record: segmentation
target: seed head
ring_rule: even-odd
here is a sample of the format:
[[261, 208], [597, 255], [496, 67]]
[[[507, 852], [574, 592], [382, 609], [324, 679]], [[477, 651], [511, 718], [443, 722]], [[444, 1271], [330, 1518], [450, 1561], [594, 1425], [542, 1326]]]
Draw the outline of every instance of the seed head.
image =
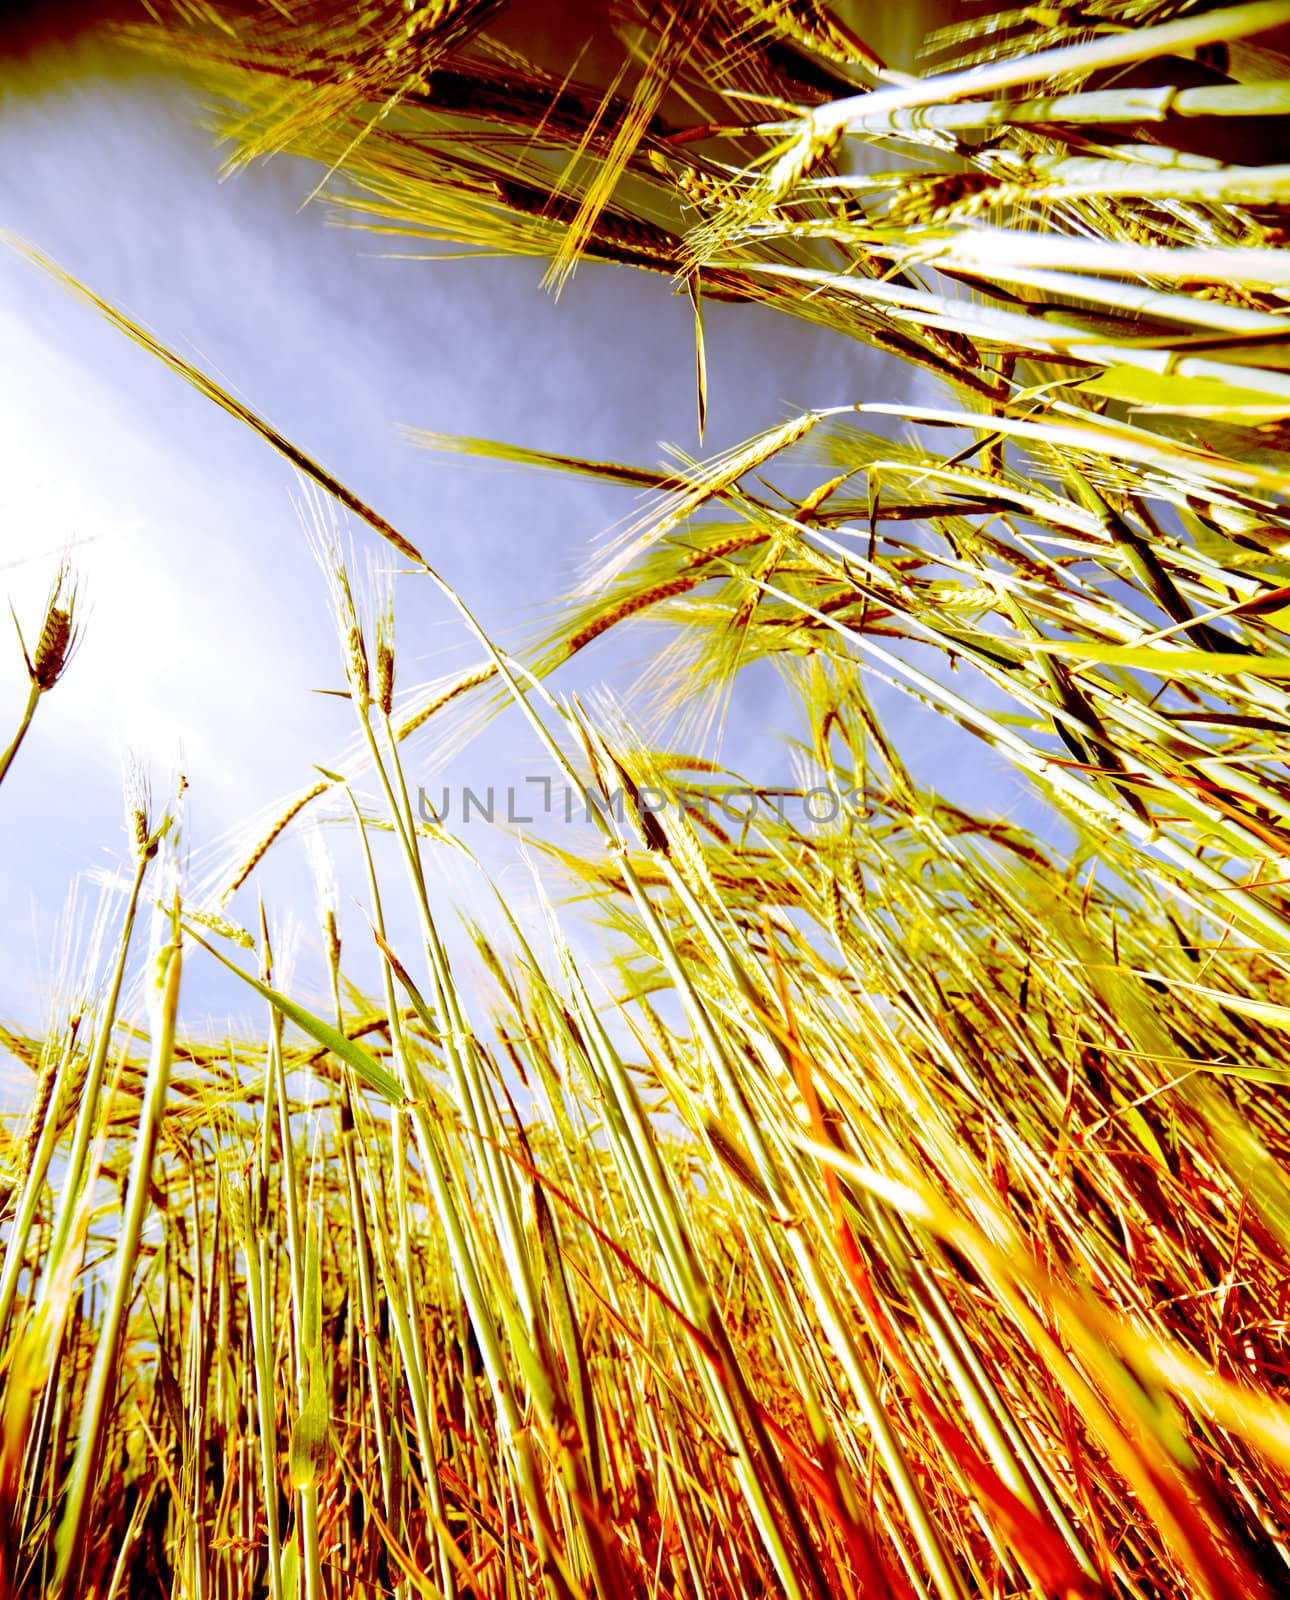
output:
[[1025, 189], [983, 172], [966, 171], [936, 175], [909, 183], [892, 199], [887, 219], [890, 223], [926, 224], [967, 217], [1021, 195]]
[[67, 565], [62, 564], [49, 593], [42, 627], [33, 656], [27, 658], [28, 673], [34, 686], [42, 693], [52, 689], [64, 672], [80, 636], [75, 621], [76, 584]]
[[58, 1051], [48, 1042], [43, 1052], [34, 1101], [29, 1117], [21, 1154], [21, 1172], [28, 1173], [33, 1164], [49, 1110], [57, 1077]]
[[70, 611], [56, 606], [48, 610], [34, 659], [34, 678], [43, 691], [52, 688], [65, 666], [72, 637], [72, 621]]
[[351, 694], [364, 713], [371, 699], [369, 660], [365, 641], [347, 570], [338, 553], [333, 572], [334, 599], [345, 652], [345, 666]]
[[130, 837], [130, 845], [137, 861], [150, 861], [157, 852], [158, 839], [152, 830], [152, 787], [144, 770], [131, 761], [125, 777], [125, 825]]
[[310, 543], [330, 588], [334, 613], [343, 653], [350, 694], [361, 714], [366, 717], [372, 700], [369, 656], [339, 531], [329, 512], [319, 499], [312, 497], [305, 502]]
[[370, 671], [366, 648], [361, 628], [355, 619], [349, 626], [346, 637], [346, 667], [352, 693], [359, 705], [365, 707], [370, 701]]
[[369, 567], [369, 587], [375, 624], [376, 651], [375, 700], [382, 714], [388, 717], [392, 708], [395, 673], [393, 580], [388, 568], [373, 563]]
[[198, 908], [190, 903], [185, 903], [184, 914], [189, 921], [207, 929], [219, 936], [237, 944], [243, 948], [253, 950], [255, 946], [254, 938], [246, 929], [226, 918], [216, 911]]
[[392, 708], [394, 677], [394, 656], [392, 648], [383, 640], [378, 640], [377, 653], [376, 686], [376, 699], [380, 709], [384, 715], [388, 716]]
[[305, 832], [306, 850], [314, 879], [319, 921], [332, 972], [338, 972], [341, 948], [337, 914], [339, 903], [339, 892], [335, 864], [319, 827], [315, 826]]

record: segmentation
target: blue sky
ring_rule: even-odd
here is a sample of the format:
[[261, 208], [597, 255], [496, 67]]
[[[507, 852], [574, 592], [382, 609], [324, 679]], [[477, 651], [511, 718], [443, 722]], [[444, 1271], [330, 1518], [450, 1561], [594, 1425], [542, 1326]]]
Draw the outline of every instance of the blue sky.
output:
[[[483, 468], [410, 449], [399, 425], [498, 437], [541, 448], [656, 464], [668, 442], [696, 451], [691, 309], [662, 278], [595, 266], [582, 269], [557, 303], [540, 289], [540, 262], [379, 260], [379, 238], [329, 225], [323, 205], [302, 206], [318, 175], [300, 163], [280, 161], [219, 181], [219, 159], [187, 89], [153, 72], [126, 72], [88, 48], [52, 58], [59, 71], [9, 66], [0, 115], [3, 222], [216, 377], [414, 539], [501, 639], [531, 637], [548, 604], [569, 588], [598, 534], [632, 507], [631, 496], [575, 480]], [[12, 250], [0, 248], [0, 579], [19, 616], [33, 629], [60, 550], [71, 546], [86, 597], [84, 642], [68, 676], [46, 703], [0, 798], [1, 1015], [33, 1023], [43, 1010], [59, 916], [76, 875], [121, 862], [121, 767], [127, 750], [149, 766], [159, 790], [178, 765], [189, 779], [189, 845], [197, 853], [342, 753], [351, 736], [347, 706], [311, 691], [340, 682], [324, 584], [304, 538], [291, 467]], [[804, 406], [910, 395], [910, 377], [880, 356], [755, 308], [708, 308], [709, 450], [720, 449]], [[441, 603], [405, 592], [400, 612], [402, 682], [436, 678], [477, 656]], [[488, 782], [532, 754], [512, 721], [468, 771]], [[0, 719], [14, 721], [26, 691], [17, 640], [0, 650]], [[303, 851], [265, 880], [288, 900], [302, 896]], [[605, 671], [630, 684], [630, 658], [611, 650], [582, 670], [583, 685]], [[747, 755], [762, 707], [742, 706], [734, 726]], [[196, 984], [193, 1003], [220, 1005], [220, 990]]]

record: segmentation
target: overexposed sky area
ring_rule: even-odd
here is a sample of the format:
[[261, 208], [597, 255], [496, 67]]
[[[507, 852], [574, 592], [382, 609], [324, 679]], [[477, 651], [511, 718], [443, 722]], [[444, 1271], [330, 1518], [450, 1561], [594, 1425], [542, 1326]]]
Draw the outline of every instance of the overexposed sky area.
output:
[[[380, 260], [385, 240], [329, 224], [325, 205], [302, 206], [319, 174], [283, 160], [219, 181], [219, 158], [188, 89], [152, 71], [129, 70], [85, 42], [0, 66], [0, 226], [27, 240], [224, 384], [388, 518], [432, 558], [497, 636], [511, 643], [533, 636], [549, 604], [569, 588], [599, 534], [633, 507], [632, 495], [574, 480], [452, 461], [410, 448], [399, 425], [497, 437], [540, 448], [655, 465], [668, 441], [696, 452], [691, 308], [662, 278], [595, 266], [582, 269], [557, 303], [540, 288], [540, 262]], [[338, 758], [351, 739], [348, 705], [312, 691], [340, 684], [325, 586], [302, 533], [298, 483], [289, 465], [13, 249], [0, 245], [0, 599], [11, 602], [33, 644], [47, 585], [65, 549], [82, 577], [84, 641], [64, 681], [46, 701], [0, 796], [0, 1017], [35, 1024], [44, 1010], [60, 916], [77, 875], [122, 863], [121, 770], [126, 751], [146, 763], [160, 792], [177, 766], [188, 776], [188, 842], [196, 860], [240, 823]], [[809, 405], [908, 396], [911, 377], [875, 355], [759, 309], [715, 304], [707, 312], [710, 401], [706, 454]], [[432, 680], [478, 657], [441, 602], [403, 587], [399, 608], [401, 684]], [[507, 765], [543, 770], [513, 716], [470, 776], [505, 781]], [[27, 686], [16, 637], [0, 643], [0, 729], [15, 723]], [[746, 705], [733, 721], [745, 767], [755, 760], [760, 706]], [[284, 894], [306, 893], [302, 850], [265, 877]], [[581, 685], [629, 669], [613, 650], [579, 668]], [[229, 1003], [196, 971], [188, 1008]], [[379, 545], [357, 529], [359, 552]]]

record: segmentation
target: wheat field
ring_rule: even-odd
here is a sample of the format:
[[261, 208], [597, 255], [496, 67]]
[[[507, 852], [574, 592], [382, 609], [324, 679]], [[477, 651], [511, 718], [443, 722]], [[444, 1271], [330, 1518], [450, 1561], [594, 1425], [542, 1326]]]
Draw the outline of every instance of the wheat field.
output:
[[[523, 651], [492, 638], [417, 545], [218, 381], [23, 242], [11, 242], [295, 468], [308, 537], [328, 579], [356, 759], [301, 774], [298, 789], [194, 871], [182, 784], [134, 773], [125, 792], [129, 858], [55, 1024], [2, 1037], [30, 1073], [29, 1106], [0, 1125], [0, 1593], [7, 1597], [497, 1597], [1232, 1600], [1290, 1594], [1290, 774], [1290, 456], [1290, 3], [1087, 0], [960, 14], [925, 38], [916, 74], [888, 66], [865, 36], [864, 12], [799, 0], [608, 0], [588, 55], [497, 1], [181, 0], [121, 32], [204, 87], [233, 166], [286, 152], [318, 163], [336, 219], [412, 249], [532, 256], [553, 294], [587, 261], [664, 275], [693, 308], [696, 412], [705, 413], [704, 303], [749, 302], [880, 351], [924, 375], [928, 404], [896, 406], [870, 393], [793, 414], [732, 450], [655, 465], [548, 455], [514, 442], [411, 432], [407, 445], [499, 463], [627, 485], [639, 498], [544, 637]], [[495, 889], [454, 904], [444, 874], [468, 839], [421, 804], [416, 751], [503, 717], [586, 812], [585, 848], [551, 828], [527, 839], [544, 893], [538, 924]], [[284, 839], [345, 837], [361, 870], [342, 886], [316, 848], [321, 990], [276, 960], [256, 873]], [[61, 568], [42, 617], [18, 617], [28, 688], [0, 764], [7, 775], [31, 726], [52, 730], [86, 622], [75, 570]], [[1015, 774], [1052, 822], [1032, 831], [930, 785], [910, 741], [931, 716]], [[796, 784], [772, 789], [712, 754], [723, 711], [768, 668], [792, 697]], [[477, 660], [431, 694], [402, 687], [396, 593], [440, 593]], [[180, 1025], [183, 974], [199, 962], [231, 971], [261, 1029], [211, 1042]], [[568, 693], [560, 669], [613, 632], [646, 627], [655, 643], [633, 697]], [[363, 907], [362, 950], [338, 930], [341, 893]], [[592, 953], [572, 908], [594, 905]]]

